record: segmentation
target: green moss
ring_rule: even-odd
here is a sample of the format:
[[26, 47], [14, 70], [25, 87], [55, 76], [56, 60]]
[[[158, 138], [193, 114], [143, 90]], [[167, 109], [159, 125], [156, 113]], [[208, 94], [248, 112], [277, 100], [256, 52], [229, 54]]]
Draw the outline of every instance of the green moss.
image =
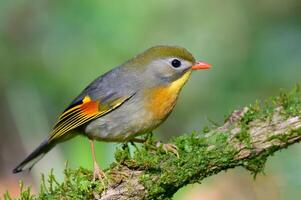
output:
[[209, 133], [210, 129], [208, 126], [204, 126], [203, 131], [203, 133]]
[[246, 129], [248, 128], [243, 127], [239, 133], [235, 135], [236, 140], [237, 139], [246, 146], [246, 147], [251, 148], [251, 141], [252, 139], [248, 130]]
[[286, 142], [288, 140], [289, 136], [290, 135], [273, 135], [269, 137], [268, 137], [267, 141], [270, 141], [277, 140], [281, 142]]
[[[266, 121], [271, 119], [275, 111], [275, 109], [281, 107], [281, 115], [285, 117], [300, 116], [301, 107], [301, 103], [300, 92], [299, 86], [295, 86], [293, 90], [287, 93], [281, 92], [280, 95], [264, 102], [257, 101], [253, 104], [249, 105], [247, 111], [241, 119], [240, 124], [241, 132], [236, 135], [236, 139], [237, 139], [248, 147], [250, 147], [251, 142], [251, 138], [248, 131], [251, 122], [256, 120], [259, 121]], [[269, 140], [277, 139], [281, 141], [286, 141], [290, 135], [281, 135], [279, 136], [270, 136]]]
[[[227, 142], [229, 134], [227, 133], [218, 133], [208, 137], [204, 137], [204, 135], [184, 135], [175, 139], [174, 142], [179, 149], [180, 159], [173, 155], [160, 152], [141, 151], [136, 154], [134, 158], [139, 164], [144, 166], [146, 171], [140, 180], [147, 189], [149, 193], [147, 199], [165, 199], [166, 197], [171, 198], [176, 191], [183, 186], [190, 183], [199, 182], [205, 177], [218, 172], [224, 167], [232, 164], [235, 153], [235, 149]], [[212, 170], [211, 166], [220, 166]]]
[[285, 114], [287, 117], [292, 116], [299, 116], [300, 114], [301, 108], [300, 89], [300, 88], [297, 84], [294, 89], [290, 92], [286, 93], [285, 92], [281, 92], [281, 93], [278, 97], [274, 98], [274, 102], [275, 104], [283, 107], [283, 111], [282, 114]]
[[[23, 200], [32, 200], [37, 198], [32, 194], [31, 193], [31, 188], [29, 187], [26, 188], [24, 185], [23, 181], [20, 181], [19, 185], [20, 189], [20, 198], [18, 199]], [[9, 194], [10, 193], [6, 192], [3, 197], [4, 197], [4, 200], [12, 200], [12, 199]]]
[[121, 147], [123, 148], [116, 148], [115, 153], [115, 158], [117, 163], [122, 163], [131, 158], [130, 151], [130, 150], [127, 144], [125, 144]]
[[291, 130], [289, 133], [280, 135], [271, 135], [270, 138], [269, 136], [267, 140], [270, 141], [274, 141], [272, 140], [276, 141], [274, 140], [284, 143], [288, 143], [290, 138], [293, 138], [297, 136], [300, 136], [301, 132], [301, 128], [295, 130]]
[[272, 156], [274, 152], [277, 149], [271, 148], [274, 150], [267, 150], [259, 155], [255, 156], [250, 156], [254, 158], [248, 159], [246, 159], [246, 160], [242, 162], [242, 166], [243, 166], [253, 174], [255, 178], [258, 173], [263, 173], [265, 164], [268, 156]]
[[[40, 191], [38, 195], [31, 195], [30, 187], [25, 190], [23, 184], [21, 184], [20, 189], [21, 189], [20, 200], [39, 200], [62, 199], [89, 199], [93, 198], [93, 192], [102, 193], [100, 192], [104, 190], [102, 184], [98, 181], [92, 181], [92, 171], [81, 168], [74, 170], [68, 169], [67, 166], [64, 171], [65, 177], [64, 181], [61, 183], [58, 182], [52, 172], [52, 170], [46, 181], [43, 174], [41, 178], [41, 182]], [[5, 200], [11, 199], [7, 193], [4, 197]]]
[[279, 96], [275, 97], [272, 98], [264, 102], [256, 101], [255, 103], [248, 106], [248, 110], [244, 115], [241, 120], [242, 125], [246, 125], [247, 126], [251, 121], [258, 120], [265, 120], [272, 116], [274, 114], [275, 108], [279, 107], [283, 107], [281, 115], [282, 114], [283, 114], [288, 117], [291, 116], [300, 116], [301, 106], [300, 90], [298, 84], [293, 90], [287, 93], [283, 92], [281, 92]]
[[86, 169], [80, 168], [76, 170], [72, 170], [67, 168], [64, 170], [65, 178], [62, 183], [58, 183], [52, 173], [49, 175], [48, 180], [49, 185], [47, 188], [46, 184], [42, 184], [40, 193], [39, 198], [42, 199], [46, 199], [50, 197], [53, 199], [88, 199], [93, 197], [93, 191], [99, 191], [99, 192], [103, 190], [102, 186], [99, 181], [94, 182], [90, 180], [92, 180], [92, 175], [91, 171]]
[[[258, 173], [263, 172], [264, 167], [268, 157], [273, 155], [276, 151], [284, 147], [282, 147], [275, 145], [267, 149], [259, 155], [252, 157], [254, 158], [249, 159], [243, 163], [243, 166], [247, 169], [251, 171], [254, 175], [254, 178]], [[289, 144], [289, 139], [294, 137], [296, 136], [300, 136], [301, 134], [301, 128], [300, 128], [296, 130], [291, 130], [290, 133], [281, 135], [274, 135], [270, 137], [267, 139], [268, 141], [277, 140], [287, 145]]]

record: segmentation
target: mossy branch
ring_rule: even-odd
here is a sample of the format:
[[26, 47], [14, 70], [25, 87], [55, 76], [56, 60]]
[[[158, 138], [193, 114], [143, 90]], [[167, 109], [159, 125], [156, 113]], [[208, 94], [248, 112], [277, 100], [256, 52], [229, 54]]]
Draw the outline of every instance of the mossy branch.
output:
[[295, 143], [301, 140], [301, 95], [297, 86], [291, 93], [284, 93], [263, 103], [256, 102], [256, 103], [235, 111], [229, 116], [221, 127], [215, 128], [210, 130], [207, 128], [201, 133], [194, 133], [190, 135], [184, 135], [176, 138], [172, 141], [179, 149], [180, 159], [171, 154], [167, 154], [161, 150], [156, 150], [143, 146], [131, 156], [128, 147], [117, 149], [115, 154], [116, 160], [106, 171], [108, 182], [105, 189], [100, 182], [91, 182], [92, 176], [91, 171], [83, 169], [71, 170], [67, 168], [65, 181], [47, 189], [43, 180], [42, 188], [38, 198], [58, 198], [97, 199], [106, 200], [117, 199], [121, 200], [130, 199], [170, 199], [177, 190], [188, 184], [195, 183], [199, 183], [205, 178], [226, 169], [242, 166], [249, 170], [255, 175], [262, 171], [267, 158], [277, 151]]

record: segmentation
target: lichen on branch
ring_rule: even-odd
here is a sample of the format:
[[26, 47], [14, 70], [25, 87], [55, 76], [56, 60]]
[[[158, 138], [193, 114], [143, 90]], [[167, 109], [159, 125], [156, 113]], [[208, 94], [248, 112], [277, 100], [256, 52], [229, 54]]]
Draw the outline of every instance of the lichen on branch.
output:
[[[206, 128], [201, 132], [197, 132], [180, 136], [171, 141], [179, 148], [180, 159], [172, 154], [166, 154], [163, 150], [151, 148], [145, 144], [131, 155], [128, 146], [116, 150], [115, 155], [116, 161], [105, 171], [108, 178], [105, 186], [98, 181], [92, 182], [92, 172], [83, 168], [72, 170], [67, 168], [65, 171], [65, 179], [63, 183], [58, 183], [52, 174], [48, 181], [51, 186], [47, 186], [42, 180], [41, 192], [35, 196], [29, 194], [27, 199], [50, 199], [54, 198], [79, 199], [100, 199], [104, 200], [115, 199], [170, 199], [177, 190], [188, 184], [195, 183], [199, 183], [205, 178], [226, 169], [242, 166], [253, 173], [255, 175], [263, 170], [267, 158], [275, 152], [301, 140], [301, 95], [297, 86], [292, 92], [286, 93], [282, 92], [279, 96], [270, 99], [264, 102], [258, 102], [240, 109], [236, 110], [229, 115], [222, 126], [217, 128]], [[27, 189], [22, 195], [30, 193]], [[5, 198], [9, 199], [8, 193]]]

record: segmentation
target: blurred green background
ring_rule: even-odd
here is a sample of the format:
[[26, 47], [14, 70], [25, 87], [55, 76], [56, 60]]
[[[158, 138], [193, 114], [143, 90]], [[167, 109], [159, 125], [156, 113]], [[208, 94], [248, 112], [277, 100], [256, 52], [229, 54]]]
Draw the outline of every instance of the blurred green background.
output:
[[[87, 84], [99, 75], [130, 58], [149, 47], [158, 44], [180, 45], [190, 50], [197, 59], [205, 60], [213, 65], [212, 70], [195, 73], [185, 87], [174, 111], [165, 124], [155, 131], [157, 137], [163, 140], [184, 133], [200, 130], [212, 120], [221, 125], [226, 114], [236, 108], [279, 93], [280, 89], [290, 89], [297, 83], [301, 84], [301, 0], [231, 0], [227, 1], [207, 0], [189, 0], [185, 1], [165, 0], [140, 1], [136, 0], [116, 1], [74, 1], [60, 0], [46, 1], [12, 0], [8, 1], [0, 0], [0, 107], [1, 111], [0, 122], [0, 195], [7, 189], [15, 197], [18, 193], [18, 179], [24, 179], [27, 185], [32, 184], [34, 191], [38, 191], [40, 172], [48, 172], [52, 167], [57, 176], [61, 178], [65, 161], [68, 160], [71, 167], [83, 166], [92, 169], [92, 163], [88, 141], [84, 138], [77, 138], [58, 146], [36, 165], [31, 172], [15, 175], [11, 173], [12, 168], [42, 141], [49, 132], [58, 115]], [[202, 185], [191, 185], [180, 190], [173, 199], [196, 200], [222, 200], [233, 199], [248, 200], [259, 199], [288, 200], [299, 199], [301, 195], [301, 145], [297, 144], [269, 159], [267, 164], [266, 175], [259, 175], [255, 181], [244, 169], [238, 168], [221, 173], [204, 181]], [[97, 147], [98, 162], [105, 168], [114, 160], [113, 153], [117, 144], [98, 142]]]

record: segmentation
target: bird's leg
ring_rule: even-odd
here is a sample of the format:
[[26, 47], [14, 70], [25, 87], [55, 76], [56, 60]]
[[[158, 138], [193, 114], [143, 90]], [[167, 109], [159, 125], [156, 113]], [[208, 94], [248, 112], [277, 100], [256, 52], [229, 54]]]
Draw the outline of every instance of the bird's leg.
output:
[[[138, 143], [144, 144], [146, 148], [150, 148], [154, 149], [153, 146], [152, 136], [153, 134], [151, 131], [149, 134], [148, 132], [144, 138], [133, 138], [130, 140], [131, 144]], [[136, 148], [137, 149], [136, 145], [134, 145]]]
[[134, 141], [130, 141], [130, 143], [136, 150], [137, 151], [139, 152], [139, 148], [138, 147], [135, 143], [135, 139]]
[[129, 141], [133, 144], [134, 143], [145, 143], [147, 139], [145, 138], [133, 138]]
[[149, 133], [147, 133], [145, 137], [146, 138], [131, 138], [130, 141], [133, 145], [134, 141], [136, 143], [142, 143], [140, 144], [145, 143], [151, 143], [151, 141], [153, 133], [151, 132]]
[[93, 181], [97, 180], [95, 179], [97, 178], [102, 181], [102, 182], [104, 186], [103, 178], [106, 178], [106, 175], [105, 174], [101, 169], [97, 163], [95, 155], [94, 144], [93, 140], [89, 139], [92, 155], [93, 161], [93, 169], [94, 167], [93, 176]]
[[152, 143], [153, 141], [153, 132], [149, 132], [148, 134], [147, 132], [145, 139], [145, 143]]
[[146, 138], [133, 138], [128, 142], [130, 142], [132, 146], [134, 146], [137, 151], [139, 152], [139, 148], [138, 147], [135, 143], [141, 143], [142, 144], [146, 142]]

